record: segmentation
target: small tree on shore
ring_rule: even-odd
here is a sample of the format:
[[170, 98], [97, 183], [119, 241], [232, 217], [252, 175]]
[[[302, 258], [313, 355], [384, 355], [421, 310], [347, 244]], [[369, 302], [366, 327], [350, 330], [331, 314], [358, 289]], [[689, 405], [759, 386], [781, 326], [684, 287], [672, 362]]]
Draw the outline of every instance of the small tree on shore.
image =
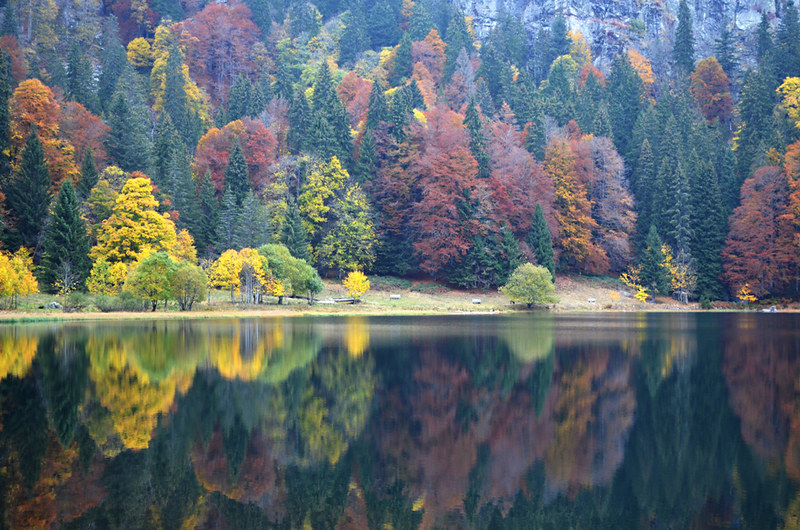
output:
[[535, 266], [529, 262], [519, 266], [512, 274], [507, 284], [500, 289], [501, 293], [508, 297], [513, 302], [525, 303], [529, 308], [534, 305], [544, 305], [557, 303], [558, 299], [555, 295], [555, 290], [550, 271], [542, 266]]
[[348, 290], [349, 295], [354, 298], [354, 303], [360, 300], [361, 297], [369, 291], [370, 287], [370, 283], [366, 275], [360, 271], [351, 271], [343, 282], [344, 287]]

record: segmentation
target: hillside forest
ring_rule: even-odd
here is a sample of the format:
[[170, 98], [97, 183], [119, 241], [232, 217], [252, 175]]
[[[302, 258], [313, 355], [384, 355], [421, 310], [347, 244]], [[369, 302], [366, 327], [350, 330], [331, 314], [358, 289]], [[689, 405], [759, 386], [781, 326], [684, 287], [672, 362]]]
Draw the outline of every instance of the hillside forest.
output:
[[756, 36], [722, 30], [710, 56], [697, 50], [689, 7], [682, 1], [673, 27], [656, 47], [620, 50], [606, 71], [594, 66], [592, 45], [559, 14], [532, 35], [513, 14], [505, 14], [487, 35], [478, 37], [468, 16], [443, 0], [321, 0], [315, 4], [292, 0], [249, 0], [216, 3], [196, 0], [6, 0], [0, 24], [0, 224], [0, 296], [12, 298], [40, 289], [58, 293], [79, 289], [110, 296], [129, 288], [155, 303], [160, 295], [145, 290], [168, 272], [187, 286], [205, 282], [254, 302], [264, 295], [312, 295], [321, 289], [319, 275], [339, 278], [354, 270], [385, 276], [425, 278], [470, 289], [503, 285], [518, 264], [537, 263], [555, 272], [619, 276], [646, 298], [658, 294], [696, 300], [797, 299], [800, 261], [800, 24], [796, 7], [789, 1], [778, 19], [764, 14]]

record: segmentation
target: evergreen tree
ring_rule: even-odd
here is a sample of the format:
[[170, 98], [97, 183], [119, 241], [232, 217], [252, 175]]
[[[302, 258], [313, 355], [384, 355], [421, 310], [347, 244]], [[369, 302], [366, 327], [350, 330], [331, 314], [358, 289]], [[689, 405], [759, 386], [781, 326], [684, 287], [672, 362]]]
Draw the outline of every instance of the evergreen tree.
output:
[[407, 32], [403, 34], [395, 53], [395, 55], [390, 76], [390, 85], [397, 86], [403, 83], [405, 79], [411, 77], [412, 73], [412, 58], [411, 54], [412, 48], [412, 40]]
[[226, 185], [222, 198], [218, 219], [215, 238], [217, 243], [217, 251], [222, 252], [230, 248], [234, 245], [234, 238], [238, 221], [239, 211], [236, 200], [236, 195], [230, 186]]
[[66, 97], [81, 104], [86, 108], [95, 113], [99, 113], [99, 102], [97, 98], [94, 73], [89, 58], [80, 48], [80, 44], [76, 41], [71, 45], [67, 60]]
[[229, 157], [228, 164], [225, 171], [225, 181], [226, 193], [229, 189], [233, 194], [237, 206], [240, 206], [245, 197], [251, 190], [249, 175], [249, 171], [240, 142], [238, 137], [234, 137]]
[[735, 44], [733, 34], [727, 25], [723, 25], [720, 35], [716, 41], [714, 49], [716, 58], [725, 72], [732, 81], [736, 73], [738, 62], [736, 55]]
[[[691, 207], [687, 174], [683, 164], [679, 163], [670, 173], [670, 177], [667, 183], [667, 192], [664, 198], [670, 201], [664, 213], [667, 223], [664, 227], [665, 238], [677, 255], [682, 251], [688, 254], [692, 237], [690, 218]], [[695, 151], [689, 161], [690, 166], [697, 166], [697, 155]]]
[[11, 182], [6, 192], [6, 204], [11, 215], [15, 222], [15, 232], [11, 234], [10, 247], [15, 248], [22, 246], [32, 249], [37, 249], [39, 238], [48, 214], [48, 210], [52, 196], [50, 174], [42, 144], [35, 130], [31, 130], [22, 152], [20, 167], [15, 179]]
[[10, 62], [8, 56], [4, 50], [0, 49], [0, 191], [4, 190], [5, 186], [9, 183], [11, 176], [10, 154], [11, 150], [10, 115], [9, 102], [12, 92]]
[[3, 10], [3, 17], [2, 24], [0, 24], [0, 36], [9, 36], [18, 37], [18, 23], [13, 4], [9, 2], [7, 2]]
[[291, 105], [288, 112], [288, 117], [290, 126], [287, 138], [288, 145], [291, 150], [296, 153], [306, 149], [307, 145], [306, 138], [310, 131], [311, 125], [311, 114], [305, 94], [302, 90], [298, 90], [291, 102]]
[[339, 42], [340, 50], [339, 60], [341, 64], [349, 65], [353, 64], [360, 53], [369, 48], [370, 44], [365, 17], [365, 8], [363, 2], [357, 0], [343, 17], [346, 24]]
[[482, 123], [477, 109], [473, 100], [471, 99], [467, 107], [463, 123], [470, 135], [470, 149], [478, 164], [478, 178], [488, 178], [490, 173], [490, 158], [487, 152], [487, 142], [482, 130]]
[[533, 221], [532, 222], [531, 231], [528, 237], [528, 243], [536, 258], [538, 264], [548, 269], [551, 274], [552, 280], [555, 281], [555, 269], [554, 252], [551, 235], [541, 205], [537, 203]]
[[795, 77], [800, 76], [800, 20], [798, 20], [798, 11], [792, 0], [788, 0], [783, 15], [780, 20], [776, 35], [775, 62], [777, 69], [778, 82], [782, 82], [787, 77]]
[[84, 200], [88, 198], [92, 190], [99, 180], [99, 172], [97, 169], [93, 153], [90, 147], [84, 155], [81, 167], [81, 172], [80, 179], [77, 186], [77, 192], [79, 199]]
[[107, 122], [111, 129], [106, 141], [106, 147], [111, 160], [119, 167], [125, 171], [140, 171], [150, 173], [150, 154], [152, 150], [151, 141], [149, 134], [150, 126], [149, 109], [144, 101], [138, 81], [129, 67], [119, 81], [117, 89], [112, 99], [107, 116]]
[[631, 134], [640, 112], [643, 88], [641, 80], [637, 72], [631, 65], [626, 54], [621, 54], [614, 59], [610, 76], [608, 81], [609, 107], [609, 112], [613, 135], [613, 139], [619, 153], [626, 159], [630, 159], [630, 144]]
[[396, 0], [376, 0], [369, 12], [367, 19], [367, 31], [371, 48], [378, 49], [395, 44], [400, 37], [399, 22], [400, 2]]
[[723, 213], [724, 203], [718, 183], [717, 175], [710, 161], [702, 161], [694, 176], [691, 192], [692, 198], [691, 220], [692, 228], [692, 237], [691, 253], [695, 260], [695, 265], [697, 276], [697, 293], [701, 298], [718, 299], [723, 295], [719, 279], [722, 273], [721, 253], [726, 233], [726, 224]]
[[771, 116], [776, 94], [770, 87], [766, 76], [759, 71], [752, 71], [747, 73], [741, 91], [739, 109], [741, 125], [736, 135], [737, 170], [739, 178], [739, 185], [750, 176], [754, 163], [759, 152], [759, 146], [766, 143], [772, 132]]
[[287, 64], [287, 61], [282, 54], [278, 54], [278, 57], [276, 61], [276, 68], [274, 93], [279, 97], [281, 97], [288, 101], [292, 101], [294, 96], [295, 89], [294, 88], [295, 77]]
[[407, 32], [411, 41], [418, 41], [423, 40], [434, 26], [429, 13], [424, 3], [420, 1], [414, 3], [409, 21], [408, 30]]
[[523, 263], [523, 256], [516, 238], [507, 223], [504, 223], [500, 235], [501, 239], [499, 243], [499, 248], [501, 256], [501, 260], [494, 283], [499, 286], [505, 284], [510, 276], [517, 267]]
[[758, 61], [759, 69], [765, 72], [769, 70], [770, 74], [772, 70], [773, 49], [774, 47], [769, 18], [766, 11], [763, 11], [759, 25], [756, 34], [756, 54]]
[[366, 121], [366, 129], [375, 129], [381, 121], [388, 121], [388, 108], [383, 90], [378, 82], [373, 82], [370, 95], [369, 104]]
[[675, 36], [675, 41], [673, 49], [673, 60], [677, 68], [681, 70], [685, 76], [694, 70], [694, 40], [691, 14], [686, 0], [681, 0], [679, 4], [678, 17], [678, 23]]
[[312, 112], [313, 118], [311, 127], [314, 140], [310, 143], [309, 148], [326, 159], [336, 155], [345, 167], [352, 167], [352, 141], [350, 131], [350, 126], [345, 109], [333, 85], [328, 64], [324, 62], [319, 68], [313, 92]]
[[376, 148], [371, 131], [368, 128], [363, 137], [359, 151], [359, 156], [356, 168], [355, 175], [358, 182], [362, 182], [373, 180], [377, 175], [377, 159]]
[[81, 215], [80, 203], [70, 180], [66, 180], [62, 185], [53, 207], [45, 235], [38, 279], [55, 290], [58, 282], [62, 283], [60, 287], [66, 290], [80, 287], [88, 276], [91, 265], [89, 257], [90, 244], [86, 225]]
[[253, 88], [249, 79], [240, 73], [236, 78], [230, 89], [228, 97], [226, 120], [230, 122], [238, 120], [249, 115], [250, 106]]
[[666, 294], [669, 287], [667, 275], [664, 266], [665, 258], [662, 248], [662, 242], [654, 225], [651, 225], [645, 242], [645, 250], [642, 257], [640, 277], [644, 287], [653, 294]]
[[549, 64], [558, 57], [568, 54], [570, 50], [570, 41], [568, 35], [568, 30], [566, 20], [562, 14], [558, 13], [550, 27], [549, 38]]
[[167, 187], [168, 177], [172, 164], [182, 140], [174, 126], [173, 122], [168, 112], [162, 112], [159, 116], [156, 128], [153, 158], [154, 166], [153, 183], [163, 191], [167, 191]]
[[299, 209], [296, 204], [292, 202], [288, 206], [286, 215], [281, 232], [281, 241], [295, 258], [309, 260], [308, 235], [302, 221]]
[[176, 41], [170, 47], [167, 60], [164, 87], [165, 91], [164, 96], [163, 111], [169, 115], [175, 128], [188, 144], [191, 140], [190, 125], [188, 112], [188, 99], [186, 94], [183, 70], [184, 56]]
[[97, 93], [98, 99], [104, 110], [109, 110], [113, 95], [119, 79], [122, 75], [127, 62], [126, 51], [121, 42], [119, 36], [119, 30], [115, 17], [111, 14], [107, 19], [103, 32], [103, 48], [101, 56], [101, 62], [102, 68], [98, 82], [98, 89]]
[[653, 204], [652, 198], [656, 179], [655, 161], [649, 140], [645, 139], [642, 143], [636, 169], [632, 175], [631, 182], [636, 203], [639, 207], [638, 212], [636, 238], [636, 248], [641, 250], [645, 249], [645, 237], [650, 226], [653, 222], [652, 210]]
[[238, 248], [257, 248], [270, 242], [273, 230], [271, 222], [267, 208], [259, 202], [258, 198], [251, 192], [248, 192], [238, 213], [238, 217], [233, 237], [234, 246]]
[[468, 30], [463, 12], [457, 8], [454, 11], [448, 27], [445, 41], [447, 45], [446, 50], [446, 60], [444, 72], [444, 81], [449, 79], [456, 67], [457, 59], [462, 50], [466, 51], [467, 56], [471, 55], [474, 51], [474, 47], [472, 38]]
[[218, 223], [219, 209], [219, 202], [216, 197], [209, 170], [207, 170], [201, 178], [197, 195], [197, 216], [195, 222], [195, 226], [192, 234], [194, 238], [198, 254], [202, 255], [206, 254], [215, 243], [216, 229]]
[[[271, 97], [271, 87], [267, 79], [266, 83], [253, 83], [251, 87], [251, 91], [249, 104], [246, 115], [255, 118], [259, 116], [266, 109]], [[270, 93], [269, 95], [265, 94], [264, 90], [266, 87]]]
[[599, 108], [592, 123], [591, 132], [594, 136], [601, 137], [613, 137], [613, 133], [610, 121], [610, 117], [608, 111], [608, 107], [604, 102]]

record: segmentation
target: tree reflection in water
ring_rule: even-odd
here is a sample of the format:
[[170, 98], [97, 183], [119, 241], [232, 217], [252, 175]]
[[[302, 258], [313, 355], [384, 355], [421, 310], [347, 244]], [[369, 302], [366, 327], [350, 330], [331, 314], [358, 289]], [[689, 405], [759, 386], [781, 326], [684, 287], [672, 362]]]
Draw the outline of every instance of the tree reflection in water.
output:
[[798, 318], [792, 315], [644, 315], [385, 318], [291, 318], [134, 323], [96, 328], [89, 324], [0, 326], [0, 487], [4, 493], [3, 527], [63, 527], [161, 528], [366, 527], [595, 527], [784, 526], [800, 520], [800, 404]]

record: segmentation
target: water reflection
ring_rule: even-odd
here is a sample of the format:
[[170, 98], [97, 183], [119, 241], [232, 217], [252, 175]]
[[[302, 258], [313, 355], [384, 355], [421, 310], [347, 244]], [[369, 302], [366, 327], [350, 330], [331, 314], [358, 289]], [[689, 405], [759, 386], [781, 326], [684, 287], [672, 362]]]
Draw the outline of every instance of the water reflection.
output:
[[0, 331], [0, 485], [3, 492], [3, 527], [69, 527], [181, 528], [344, 527], [396, 528], [785, 526], [797, 521], [800, 510], [800, 336], [797, 316], [788, 315], [646, 315], [595, 316], [266, 319], [140, 323], [94, 326], [86, 324], [1, 326]]

